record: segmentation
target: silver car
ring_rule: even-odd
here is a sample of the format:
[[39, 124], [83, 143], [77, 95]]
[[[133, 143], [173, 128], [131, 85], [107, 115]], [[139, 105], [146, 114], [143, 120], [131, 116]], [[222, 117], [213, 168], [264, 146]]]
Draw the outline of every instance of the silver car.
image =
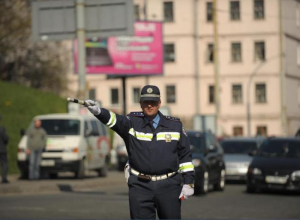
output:
[[224, 158], [226, 170], [226, 177], [225, 175], [226, 180], [246, 180], [246, 176], [249, 164], [251, 163], [253, 157], [250, 156], [249, 153], [255, 153], [259, 147], [263, 140], [263, 138], [230, 138], [222, 141], [222, 147], [224, 151]]

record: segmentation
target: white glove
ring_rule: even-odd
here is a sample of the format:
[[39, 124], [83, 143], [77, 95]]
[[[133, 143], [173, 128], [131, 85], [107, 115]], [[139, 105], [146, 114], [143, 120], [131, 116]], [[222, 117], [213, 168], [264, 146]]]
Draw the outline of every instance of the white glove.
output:
[[193, 188], [190, 186], [186, 184], [184, 184], [180, 195], [179, 198], [179, 199], [183, 200], [183, 199], [187, 200], [188, 198], [194, 194], [194, 188]]
[[128, 160], [124, 168], [124, 172], [126, 181], [128, 184], [128, 180], [130, 176], [130, 166]]
[[101, 109], [99, 107], [98, 103], [92, 100], [85, 100], [85, 102], [89, 105], [85, 105], [85, 107], [87, 107], [90, 112], [94, 115], [99, 115], [101, 113]]

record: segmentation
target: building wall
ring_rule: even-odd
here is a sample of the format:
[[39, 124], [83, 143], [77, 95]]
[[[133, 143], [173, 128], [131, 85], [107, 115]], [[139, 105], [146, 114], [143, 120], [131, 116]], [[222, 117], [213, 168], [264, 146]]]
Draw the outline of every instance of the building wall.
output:
[[[224, 135], [232, 135], [234, 126], [242, 126], [244, 135], [247, 135], [247, 113], [246, 108], [249, 78], [261, 63], [254, 60], [254, 42], [264, 40], [266, 48], [266, 60], [256, 73], [250, 86], [251, 126], [251, 135], [256, 134], [257, 126], [267, 126], [269, 136], [282, 134], [281, 128], [280, 75], [279, 24], [278, 0], [265, 0], [265, 19], [255, 20], [253, 14], [253, 0], [240, 0], [241, 11], [240, 16], [240, 21], [230, 21], [230, 1], [218, 0], [218, 16], [220, 85], [221, 119], [219, 124]], [[206, 22], [206, 0], [198, 0], [197, 10], [198, 14], [198, 39], [199, 60], [195, 60], [194, 10], [196, 0], [173, 0], [174, 10], [174, 22], [164, 22], [163, 30], [164, 34], [163, 43], [175, 43], [175, 62], [164, 64], [164, 76], [128, 78], [126, 82], [127, 88], [127, 111], [140, 111], [139, 105], [132, 102], [132, 87], [142, 87], [146, 84], [154, 84], [160, 87], [162, 98], [162, 106], [169, 107], [173, 116], [179, 117], [185, 122], [185, 126], [191, 130], [192, 126], [193, 116], [197, 114], [195, 105], [199, 102], [199, 113], [206, 115], [215, 115], [215, 105], [210, 103], [208, 99], [208, 86], [214, 84], [214, 64], [207, 62], [207, 45], [214, 42], [212, 22]], [[287, 76], [285, 82], [287, 111], [290, 118], [288, 119], [289, 133], [297, 126], [297, 120], [300, 104], [296, 105], [294, 101], [296, 95], [295, 88], [300, 85], [299, 79], [300, 75], [299, 66], [295, 65], [295, 47], [298, 42], [299, 29], [295, 28], [295, 22], [290, 12], [300, 3], [295, 0], [282, 0], [284, 17], [290, 17], [283, 25], [286, 36], [294, 36], [284, 38], [283, 49], [286, 55], [285, 62], [286, 73], [292, 77]], [[101, 100], [103, 106], [122, 113], [122, 84], [120, 79], [106, 80], [106, 76], [96, 75], [88, 75], [87, 79], [90, 88], [96, 88], [97, 99]], [[147, 0], [147, 18], [151, 21], [163, 21], [163, 0]], [[262, 104], [255, 103], [255, 83], [265, 83], [267, 90], [267, 102]], [[236, 63], [231, 61], [231, 46], [232, 42], [240, 42], [242, 46], [242, 62]], [[242, 104], [233, 104], [232, 99], [232, 84], [242, 84]], [[176, 103], [170, 104], [166, 103], [166, 85], [176, 85]], [[110, 105], [110, 88], [119, 88], [120, 105]], [[198, 83], [199, 100], [196, 100], [196, 65], [198, 65], [200, 77]], [[141, 13], [140, 19], [144, 19], [143, 10], [145, 0], [135, 0], [135, 4], [139, 4]], [[77, 81], [76, 76], [72, 76], [73, 81], [72, 88], [76, 91]]]

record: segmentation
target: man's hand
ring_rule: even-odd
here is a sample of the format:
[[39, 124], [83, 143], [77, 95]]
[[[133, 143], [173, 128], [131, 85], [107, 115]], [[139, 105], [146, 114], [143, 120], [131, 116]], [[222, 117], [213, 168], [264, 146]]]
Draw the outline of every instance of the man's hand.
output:
[[126, 181], [128, 184], [128, 180], [130, 176], [130, 169], [129, 171], [130, 167], [129, 162], [127, 162], [124, 168], [124, 172]]
[[98, 103], [92, 100], [84, 100], [86, 101], [84, 102], [89, 104], [84, 106], [87, 107], [90, 112], [94, 115], [99, 115], [101, 113], [101, 109], [99, 108]]
[[194, 188], [193, 188], [187, 184], [184, 184], [180, 195], [179, 198], [180, 199], [182, 200], [187, 199], [194, 194]]

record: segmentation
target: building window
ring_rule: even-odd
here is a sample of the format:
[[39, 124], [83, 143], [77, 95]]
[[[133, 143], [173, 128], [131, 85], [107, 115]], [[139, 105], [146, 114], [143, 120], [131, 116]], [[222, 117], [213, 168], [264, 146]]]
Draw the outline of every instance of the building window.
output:
[[243, 136], [243, 127], [239, 126], [235, 126], [234, 128], [233, 126], [233, 135], [236, 136]]
[[167, 62], [175, 62], [175, 51], [174, 44], [165, 44], [164, 47], [164, 61]]
[[171, 86], [166, 86], [166, 93], [167, 99], [167, 103], [175, 103], [176, 101], [176, 93], [175, 86], [173, 85]]
[[254, 18], [257, 19], [264, 19], [264, 0], [254, 0]]
[[259, 60], [260, 61], [264, 61], [265, 59], [265, 43], [263, 42], [255, 42], [255, 61]]
[[231, 20], [240, 20], [240, 2], [238, 1], [231, 1], [230, 4], [230, 14]]
[[89, 99], [94, 100], [96, 100], [96, 89], [90, 89], [89, 92]]
[[172, 22], [174, 20], [173, 13], [173, 2], [164, 2], [164, 21], [168, 22]]
[[234, 104], [237, 104], [242, 103], [242, 85], [232, 85], [232, 100]]
[[136, 5], [134, 6], [135, 20], [139, 21], [137, 20], [140, 20], [140, 9], [139, 5]]
[[300, 67], [300, 45], [298, 45], [297, 48], [297, 63]]
[[241, 62], [242, 59], [241, 54], [241, 43], [232, 43], [231, 46], [231, 52], [232, 62]]
[[266, 85], [264, 84], [256, 84], [255, 91], [256, 103], [266, 103], [267, 99], [266, 101]]
[[115, 105], [119, 104], [119, 89], [115, 88], [114, 88], [112, 89], [111, 90], [111, 104]]
[[213, 19], [213, 3], [211, 2], [207, 2], [206, 5], [206, 18], [208, 22], [211, 22]]
[[211, 63], [212, 62], [214, 61], [214, 45], [212, 44], [208, 44], [207, 49], [207, 62]]
[[209, 98], [208, 96], [209, 102], [210, 104], [214, 104], [215, 102], [215, 87], [212, 85], [210, 85], [209, 88]]
[[267, 136], [267, 127], [265, 126], [257, 126], [257, 127], [256, 131], [257, 129], [256, 134], [258, 136]]
[[140, 90], [141, 92], [140, 88], [133, 88], [133, 103], [135, 104], [139, 103], [140, 99]]

